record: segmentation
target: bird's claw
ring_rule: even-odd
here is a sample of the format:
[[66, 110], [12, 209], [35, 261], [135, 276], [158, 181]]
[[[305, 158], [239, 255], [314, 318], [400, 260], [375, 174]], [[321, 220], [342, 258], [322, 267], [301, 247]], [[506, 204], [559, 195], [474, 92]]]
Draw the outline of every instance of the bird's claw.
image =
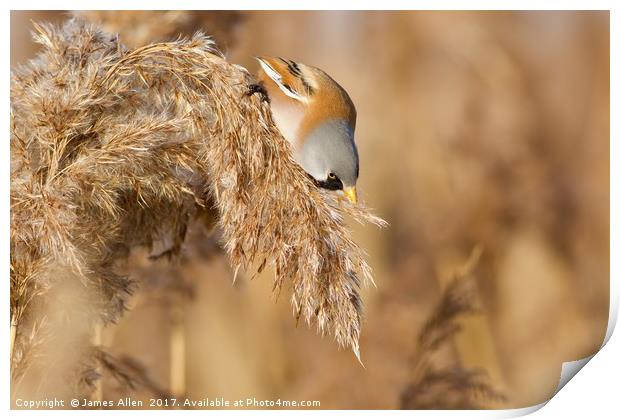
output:
[[248, 91], [246, 92], [246, 96], [251, 96], [257, 93], [261, 94], [261, 101], [269, 103], [270, 102], [269, 97], [267, 91], [262, 83], [255, 83], [257, 84], [252, 84], [248, 85]]

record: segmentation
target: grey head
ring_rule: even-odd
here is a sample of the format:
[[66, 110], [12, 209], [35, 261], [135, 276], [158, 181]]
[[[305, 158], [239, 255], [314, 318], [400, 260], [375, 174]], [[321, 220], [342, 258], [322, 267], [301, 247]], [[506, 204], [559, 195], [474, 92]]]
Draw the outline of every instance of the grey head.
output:
[[321, 187], [333, 190], [343, 190], [348, 199], [353, 202], [357, 202], [356, 185], [359, 174], [359, 158], [354, 139], [354, 129], [348, 122], [341, 119], [330, 119], [318, 126], [309, 133], [305, 140], [303, 145], [297, 152], [296, 158], [306, 172], [314, 178]]

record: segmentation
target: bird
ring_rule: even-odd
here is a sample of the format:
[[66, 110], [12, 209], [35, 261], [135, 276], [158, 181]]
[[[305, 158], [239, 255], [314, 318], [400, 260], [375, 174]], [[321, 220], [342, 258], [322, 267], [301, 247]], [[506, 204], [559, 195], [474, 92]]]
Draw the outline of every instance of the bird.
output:
[[321, 69], [279, 57], [264, 57], [256, 57], [260, 65], [258, 75], [259, 85], [255, 89], [265, 92], [269, 102], [274, 122], [286, 140], [291, 144], [294, 159], [315, 182], [319, 187], [329, 190], [341, 190], [351, 203], [357, 203], [357, 193], [356, 186], [359, 175], [359, 157], [354, 138], [357, 114], [354, 104], [345, 89]]

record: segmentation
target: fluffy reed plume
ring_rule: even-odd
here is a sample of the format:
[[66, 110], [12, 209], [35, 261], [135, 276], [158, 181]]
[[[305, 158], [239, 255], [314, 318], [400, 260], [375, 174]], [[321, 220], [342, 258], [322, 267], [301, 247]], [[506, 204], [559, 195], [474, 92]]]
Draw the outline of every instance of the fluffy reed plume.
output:
[[64, 280], [60, 272], [79, 276], [82, 286], [94, 292], [91, 301], [79, 303], [93, 321], [114, 322], [122, 313], [133, 282], [115, 270], [136, 246], [152, 248], [155, 243], [167, 243], [170, 255], [179, 252], [189, 222], [206, 212], [217, 213], [220, 233], [233, 267], [248, 270], [256, 263], [260, 272], [269, 263], [275, 268], [274, 292], [289, 282], [295, 314], [359, 353], [361, 303], [358, 291], [361, 280], [372, 279], [361, 249], [351, 239], [342, 219], [345, 212], [360, 222], [385, 223], [362, 208], [341, 202], [331, 193], [317, 189], [291, 157], [288, 144], [273, 125], [267, 105], [258, 98], [247, 96], [247, 86], [253, 82], [247, 71], [226, 61], [209, 38], [199, 33], [192, 38], [128, 49], [117, 38], [74, 18], [61, 27], [36, 25], [35, 40], [44, 47], [36, 58], [13, 72], [11, 82], [11, 313], [17, 341], [22, 336], [21, 323], [30, 316], [29, 305], [44, 290]]
[[480, 403], [492, 401], [504, 401], [505, 397], [490, 383], [486, 370], [478, 368], [469, 369], [454, 363], [448, 366], [438, 366], [433, 360], [436, 354], [448, 345], [461, 328], [458, 322], [458, 317], [480, 311], [475, 283], [471, 273], [480, 256], [480, 249], [476, 247], [467, 263], [455, 275], [444, 291], [438, 303], [418, 334], [417, 339], [417, 350], [412, 359], [411, 372], [411, 380], [401, 395], [401, 409], [465, 409], [484, 408]]

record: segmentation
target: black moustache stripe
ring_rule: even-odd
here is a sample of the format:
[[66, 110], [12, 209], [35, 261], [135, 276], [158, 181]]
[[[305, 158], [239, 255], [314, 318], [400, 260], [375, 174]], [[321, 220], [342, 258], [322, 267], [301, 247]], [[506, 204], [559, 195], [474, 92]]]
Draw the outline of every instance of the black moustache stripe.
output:
[[329, 179], [321, 181], [322, 180], [315, 180], [315, 183], [318, 187], [329, 190], [342, 190], [343, 188], [343, 184], [340, 179], [336, 178], [337, 179]]

